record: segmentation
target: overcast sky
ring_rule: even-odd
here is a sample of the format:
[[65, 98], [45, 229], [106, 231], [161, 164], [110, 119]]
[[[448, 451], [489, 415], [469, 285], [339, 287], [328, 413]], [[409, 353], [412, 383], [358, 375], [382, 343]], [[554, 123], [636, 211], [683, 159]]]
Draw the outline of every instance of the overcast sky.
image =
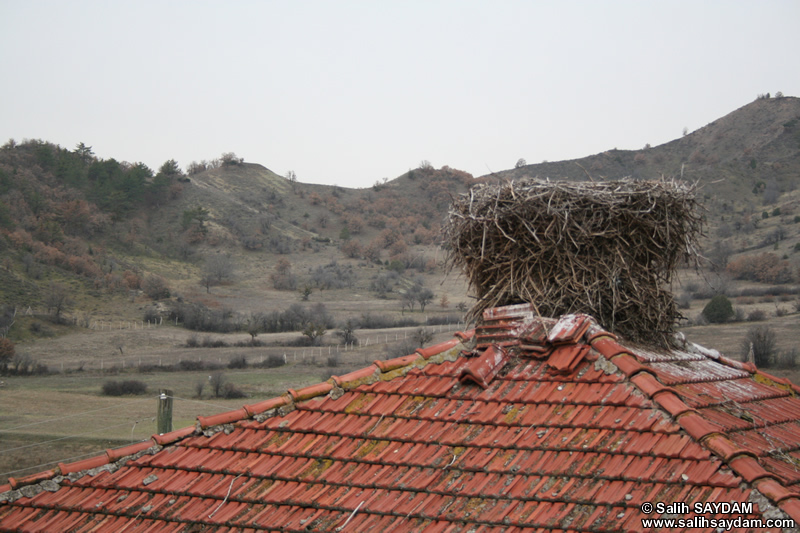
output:
[[392, 179], [428, 159], [436, 168], [446, 165], [480, 175], [513, 167], [520, 157], [531, 163], [577, 158], [613, 148], [633, 149], [665, 143], [731, 112], [768, 92], [800, 97], [800, 1], [491, 1], [141, 1], [61, 1], [0, 0], [0, 140], [38, 138], [72, 149], [80, 141], [92, 146], [98, 157], [144, 163], [156, 170], [165, 160], [176, 159], [182, 165], [230, 152], [282, 174], [294, 169], [300, 181], [364, 188], [385, 177]]

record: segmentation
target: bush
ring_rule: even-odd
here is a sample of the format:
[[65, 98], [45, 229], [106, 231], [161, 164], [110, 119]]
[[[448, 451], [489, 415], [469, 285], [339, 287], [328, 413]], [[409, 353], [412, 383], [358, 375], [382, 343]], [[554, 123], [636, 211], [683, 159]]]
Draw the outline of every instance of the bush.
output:
[[709, 302], [702, 311], [703, 316], [711, 323], [724, 323], [731, 319], [735, 314], [730, 300], [724, 294], [716, 294]]
[[227, 365], [229, 369], [245, 369], [248, 365], [247, 360], [245, 355], [238, 355], [230, 359]]
[[4, 365], [0, 373], [5, 374], [21, 376], [32, 375], [45, 375], [49, 373], [49, 369], [46, 365], [36, 362], [33, 358], [26, 354], [15, 354], [11, 360], [10, 364]]
[[313, 339], [307, 336], [303, 335], [294, 339], [292, 339], [286, 342], [286, 346], [297, 347], [311, 347], [316, 345]]
[[763, 310], [757, 309], [750, 312], [747, 316], [747, 321], [753, 322], [756, 321], [762, 321], [766, 319], [766, 314]]
[[677, 299], [677, 304], [679, 309], [690, 309], [691, 306], [692, 296], [689, 292], [683, 292]]
[[269, 354], [265, 362], [266, 367], [271, 368], [276, 368], [285, 365], [286, 361], [284, 355], [280, 354], [276, 354], [272, 353], [273, 354]]
[[147, 390], [147, 386], [144, 382], [136, 380], [128, 380], [118, 381], [112, 380], [104, 383], [102, 387], [102, 394], [109, 396], [138, 395], [146, 394]]
[[149, 307], [145, 309], [143, 316], [143, 321], [150, 323], [159, 323], [161, 320], [161, 315], [155, 307]]
[[378, 314], [373, 314], [369, 313], [362, 314], [358, 321], [358, 329], [382, 329], [415, 326], [421, 325], [418, 321], [412, 318], [408, 318], [404, 317], [396, 319], [386, 315]]
[[220, 339], [214, 339], [209, 336], [205, 336], [202, 341], [202, 347], [207, 348], [214, 348], [227, 347], [228, 345], [226, 342]]
[[776, 334], [767, 326], [757, 326], [749, 329], [742, 344], [742, 350], [746, 358], [749, 353], [752, 346], [754, 361], [757, 367], [769, 367], [775, 354], [776, 344]]
[[228, 382], [223, 385], [222, 392], [222, 396], [227, 399], [245, 398], [246, 394], [235, 386], [233, 383]]
[[15, 346], [13, 342], [9, 339], [5, 337], [0, 337], [0, 371], [4, 372], [6, 369], [9, 362], [12, 361], [15, 355]]
[[169, 288], [167, 286], [166, 281], [163, 277], [152, 274], [147, 276], [142, 284], [142, 290], [147, 296], [155, 300], [169, 298], [170, 294]]
[[437, 315], [429, 316], [426, 321], [425, 324], [429, 326], [442, 325], [459, 324], [461, 317], [457, 314], [449, 314], [445, 315]]
[[232, 346], [241, 347], [258, 347], [265, 346], [265, 342], [254, 338], [243, 341], [236, 341]]
[[386, 351], [386, 358], [389, 359], [406, 356], [414, 353], [419, 346], [415, 340], [409, 338], [394, 344], [387, 346]]
[[185, 360], [181, 360], [178, 364], [178, 368], [182, 371], [194, 371], [201, 370], [205, 369], [205, 364], [201, 361]]
[[241, 325], [237, 316], [229, 309], [213, 310], [201, 304], [191, 303], [176, 302], [172, 304], [169, 317], [171, 321], [177, 321], [186, 328], [198, 331], [205, 331], [221, 333], [227, 333], [241, 329]]
[[320, 290], [333, 289], [352, 288], [356, 280], [356, 276], [352, 266], [341, 266], [335, 261], [323, 266], [318, 266], [312, 273], [312, 281]]
[[334, 374], [335, 376], [337, 372], [335, 368], [325, 368], [320, 374], [320, 380], [321, 382], [325, 382], [329, 380]]
[[787, 369], [791, 369], [795, 368], [797, 359], [797, 348], [793, 348], [779, 353], [776, 358], [776, 367]]
[[791, 265], [788, 261], [779, 259], [775, 254], [769, 253], [760, 253], [762, 254], [744, 256], [728, 263], [726, 270], [737, 279], [742, 279], [767, 283], [785, 284], [790, 283], [794, 280], [794, 274]]

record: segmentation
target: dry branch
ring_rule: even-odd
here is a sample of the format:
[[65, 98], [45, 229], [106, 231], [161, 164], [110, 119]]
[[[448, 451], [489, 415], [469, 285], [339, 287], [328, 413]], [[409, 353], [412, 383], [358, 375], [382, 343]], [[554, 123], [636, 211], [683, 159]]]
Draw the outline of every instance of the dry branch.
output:
[[641, 181], [625, 180], [601, 182], [552, 182], [532, 179], [494, 185], [479, 185], [453, 202], [445, 229], [445, 240], [449, 250], [449, 266], [462, 268], [478, 298], [469, 315], [474, 322], [486, 308], [525, 302], [533, 303], [540, 315], [553, 317], [576, 312], [591, 314], [606, 328], [634, 341], [667, 346], [671, 342], [674, 324], [680, 316], [668, 287], [679, 262], [686, 260], [696, 261], [695, 243], [702, 229], [694, 188], [673, 180]]

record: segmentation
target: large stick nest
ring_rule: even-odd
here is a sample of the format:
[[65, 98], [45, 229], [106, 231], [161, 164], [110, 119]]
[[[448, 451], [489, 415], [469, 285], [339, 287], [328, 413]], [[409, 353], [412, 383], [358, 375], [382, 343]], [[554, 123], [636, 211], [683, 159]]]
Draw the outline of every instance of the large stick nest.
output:
[[668, 287], [680, 261], [696, 260], [695, 243], [701, 232], [701, 220], [693, 186], [666, 179], [654, 181], [559, 182], [525, 179], [496, 185], [480, 185], [453, 201], [444, 233], [449, 252], [449, 267], [461, 266], [478, 298], [468, 315], [471, 321], [479, 320], [484, 309], [516, 303], [531, 302], [541, 316], [554, 317], [576, 312], [591, 314], [607, 329], [635, 342], [668, 346], [672, 343], [674, 325], [681, 316]]

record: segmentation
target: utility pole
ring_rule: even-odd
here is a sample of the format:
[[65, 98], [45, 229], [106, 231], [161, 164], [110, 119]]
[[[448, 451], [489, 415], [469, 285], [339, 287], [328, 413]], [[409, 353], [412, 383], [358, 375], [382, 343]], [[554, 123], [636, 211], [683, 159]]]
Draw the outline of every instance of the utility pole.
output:
[[172, 413], [173, 409], [173, 391], [164, 389], [159, 391], [157, 418], [157, 430], [158, 434], [163, 434], [171, 432], [173, 429]]

